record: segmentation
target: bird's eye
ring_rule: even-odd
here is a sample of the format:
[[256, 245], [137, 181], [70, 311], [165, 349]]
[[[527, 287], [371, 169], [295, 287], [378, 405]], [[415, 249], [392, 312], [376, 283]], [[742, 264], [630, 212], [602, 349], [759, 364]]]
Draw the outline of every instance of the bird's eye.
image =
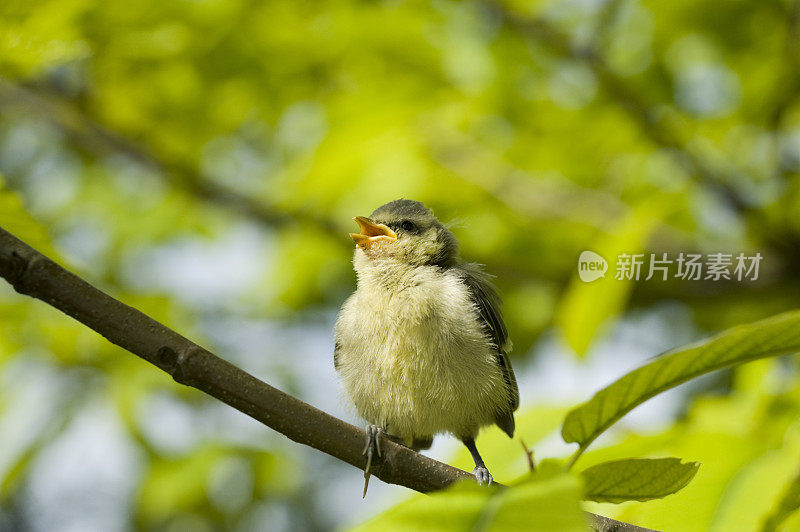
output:
[[416, 227], [414, 223], [408, 220], [405, 220], [401, 222], [400, 226], [403, 230], [408, 231], [413, 231], [417, 228]]

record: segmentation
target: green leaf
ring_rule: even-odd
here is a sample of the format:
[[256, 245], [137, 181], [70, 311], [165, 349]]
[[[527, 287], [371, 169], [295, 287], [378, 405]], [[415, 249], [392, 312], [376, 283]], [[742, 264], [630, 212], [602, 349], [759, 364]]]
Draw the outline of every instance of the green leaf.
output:
[[762, 527], [762, 531], [767, 532], [775, 530], [792, 514], [800, 508], [800, 472], [792, 480], [786, 488], [779, 504], [769, 516], [765, 520]]
[[[756, 442], [748, 443], [755, 452], [753, 457], [745, 464], [740, 465], [719, 496], [712, 520], [708, 526], [708, 530], [759, 530], [764, 526], [773, 531], [792, 511], [792, 503], [790, 492], [793, 484], [797, 482], [797, 459], [800, 454], [800, 427], [796, 419], [796, 410], [779, 413], [771, 409], [765, 409], [760, 412], [763, 418], [752, 438]], [[741, 411], [738, 417], [738, 427], [746, 419]], [[760, 364], [765, 368], [770, 367], [777, 369], [774, 365]], [[690, 486], [696, 489], [699, 479]], [[764, 520], [770, 516], [768, 528]], [[719, 469], [715, 460], [714, 471]], [[703, 474], [703, 481], [709, 475]], [[797, 530], [788, 527], [783, 530]], [[753, 426], [745, 422], [745, 426]]]
[[582, 472], [585, 482], [584, 498], [591, 501], [618, 503], [629, 501], [645, 501], [662, 498], [678, 491], [687, 485], [695, 475], [700, 464], [696, 462], [683, 463], [677, 458], [661, 458], [659, 459], [628, 459], [604, 462], [591, 467]]
[[[665, 432], [641, 434], [634, 432], [621, 434], [619, 443], [589, 449], [582, 459], [589, 466], [607, 461], [634, 457], [685, 456], [702, 464], [701, 470], [687, 486], [674, 495], [644, 503], [633, 502], [620, 504], [585, 502], [585, 509], [596, 513], [656, 530], [693, 530], [700, 531], [759, 530], [765, 516], [775, 508], [780, 500], [782, 488], [788, 484], [797, 468], [797, 458], [800, 454], [800, 426], [797, 415], [800, 387], [777, 399], [773, 382], [779, 377], [784, 362], [773, 357], [750, 363], [737, 369], [730, 394], [701, 396], [692, 402], [684, 419]], [[742, 388], [743, 381], [747, 381], [747, 389]], [[796, 527], [782, 530], [800, 530]], [[762, 385], [754, 386], [757, 379]]]
[[469, 481], [461, 482], [446, 490], [432, 495], [419, 495], [368, 521], [356, 529], [362, 531], [372, 530], [409, 532], [434, 530], [460, 532], [464, 530], [541, 531], [566, 531], [585, 532], [587, 526], [579, 501], [580, 485], [576, 476], [565, 473], [556, 463], [543, 462], [535, 475], [529, 476], [522, 482], [508, 488], [486, 488]]
[[650, 363], [631, 372], [594, 395], [592, 399], [568, 413], [562, 427], [562, 438], [569, 443], [576, 442], [581, 446], [573, 457], [573, 463], [591, 442], [620, 418], [647, 399], [696, 377], [712, 371], [761, 358], [779, 355], [800, 350], [800, 311], [790, 311], [761, 321], [732, 328], [706, 341], [665, 353]]

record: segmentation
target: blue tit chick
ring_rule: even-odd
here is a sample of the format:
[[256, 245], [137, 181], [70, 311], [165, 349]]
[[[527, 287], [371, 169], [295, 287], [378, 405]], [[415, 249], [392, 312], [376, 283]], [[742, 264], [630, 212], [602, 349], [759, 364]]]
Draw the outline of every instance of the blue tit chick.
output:
[[346, 391], [360, 416], [368, 422], [365, 452], [367, 456], [366, 482], [374, 453], [380, 454], [380, 439], [382, 435], [417, 450], [429, 448], [435, 435], [447, 432], [459, 438], [469, 450], [476, 464], [473, 473], [480, 484], [490, 484], [493, 480], [476, 447], [475, 438], [481, 428], [495, 423], [512, 438], [515, 430], [514, 414], [520, 403], [517, 383], [507, 354], [510, 344], [500, 308], [501, 302], [489, 278], [479, 265], [461, 261], [455, 236], [421, 202], [399, 199], [377, 208], [369, 217], [355, 217], [361, 231], [350, 235], [356, 244], [353, 260], [358, 287], [342, 306], [336, 322], [334, 363]]

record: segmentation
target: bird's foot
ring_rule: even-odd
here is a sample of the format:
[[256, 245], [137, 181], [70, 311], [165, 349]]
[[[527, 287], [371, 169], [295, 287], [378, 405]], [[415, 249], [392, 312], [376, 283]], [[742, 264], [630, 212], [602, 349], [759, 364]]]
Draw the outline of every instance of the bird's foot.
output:
[[476, 466], [472, 472], [476, 479], [479, 485], [491, 485], [493, 481], [493, 477], [485, 466]]
[[378, 458], [382, 456], [380, 441], [383, 432], [382, 428], [376, 425], [368, 425], [365, 430], [366, 434], [366, 444], [362, 454], [366, 455], [367, 461], [364, 472], [365, 483], [362, 497], [365, 497], [367, 492], [369, 482], [371, 466], [374, 454], [377, 454]]

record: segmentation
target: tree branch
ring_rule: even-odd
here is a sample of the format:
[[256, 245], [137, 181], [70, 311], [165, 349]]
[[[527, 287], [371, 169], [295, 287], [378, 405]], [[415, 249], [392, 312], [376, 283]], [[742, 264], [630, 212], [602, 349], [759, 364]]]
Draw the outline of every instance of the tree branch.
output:
[[661, 114], [609, 66], [597, 47], [597, 41], [581, 46], [573, 45], [570, 36], [543, 18], [532, 18], [521, 15], [505, 5], [502, 0], [487, 0], [489, 8], [494, 10], [500, 19], [524, 36], [541, 44], [554, 53], [582, 63], [591, 70], [599, 84], [618, 106], [624, 109], [638, 126], [640, 131], [656, 145], [666, 149], [681, 166], [700, 183], [719, 193], [739, 212], [747, 211], [749, 206], [732, 184], [728, 172], [720, 171], [705, 161], [687, 146], [680, 132], [668, 121], [662, 118]]
[[[18, 292], [42, 300], [99, 333], [111, 342], [127, 350], [168, 373], [179, 383], [196, 388], [218, 399], [299, 443], [310, 446], [363, 470], [367, 461], [362, 452], [365, 436], [364, 431], [313, 407], [271, 386], [224, 360], [139, 311], [118, 301], [57, 264], [0, 227], [0, 273]], [[420, 492], [429, 492], [442, 489], [461, 479], [474, 478], [469, 473], [421, 455], [406, 447], [385, 439], [382, 443], [383, 457], [372, 464], [372, 474], [385, 482], [404, 486]], [[599, 532], [623, 531], [642, 532], [647, 529], [588, 513], [592, 527]]]
[[26, 112], [34, 112], [56, 126], [76, 148], [96, 156], [111, 153], [121, 154], [141, 165], [157, 172], [174, 186], [182, 188], [207, 203], [234, 210], [270, 227], [281, 227], [299, 222], [311, 224], [330, 234], [338, 234], [339, 229], [327, 218], [321, 217], [308, 210], [291, 210], [261, 202], [209, 178], [200, 171], [185, 163], [165, 160], [146, 146], [129, 139], [95, 121], [72, 102], [39, 85], [13, 82], [0, 76], [0, 106], [12, 109], [21, 105], [25, 107]]

